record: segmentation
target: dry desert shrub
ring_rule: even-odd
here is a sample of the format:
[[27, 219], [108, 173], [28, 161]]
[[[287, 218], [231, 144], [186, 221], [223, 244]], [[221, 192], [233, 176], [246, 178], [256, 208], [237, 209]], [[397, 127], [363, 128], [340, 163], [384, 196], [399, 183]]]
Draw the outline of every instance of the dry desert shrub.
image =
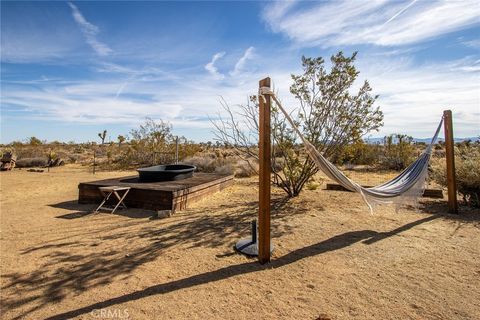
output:
[[362, 140], [360, 140], [353, 143], [346, 145], [342, 150], [340, 154], [332, 159], [336, 164], [343, 165], [368, 165], [373, 166], [378, 164], [380, 160], [381, 146], [377, 144], [369, 144]]
[[380, 160], [380, 166], [382, 169], [397, 170], [402, 170], [412, 163], [415, 159], [416, 155], [412, 137], [402, 134], [392, 134], [384, 138], [383, 147], [383, 153]]
[[197, 171], [200, 172], [215, 172], [216, 167], [222, 166], [218, 163], [217, 158], [213, 158], [207, 155], [202, 156], [198, 155], [199, 156], [195, 156], [187, 158], [182, 161], [182, 163], [193, 165], [197, 167]]
[[258, 174], [258, 165], [259, 164], [254, 161], [239, 160], [236, 164], [234, 174], [235, 172], [235, 177], [242, 178], [250, 177], [255, 175]]
[[234, 165], [231, 163], [227, 163], [221, 166], [216, 168], [215, 171], [216, 173], [223, 174], [233, 174], [235, 171]]
[[[458, 191], [466, 204], [476, 207], [480, 207], [480, 144], [471, 145], [461, 144], [455, 148], [455, 166], [457, 185]], [[446, 175], [446, 163], [445, 158], [434, 158], [431, 163], [432, 167], [431, 178], [436, 182], [445, 187], [447, 186]]]
[[257, 174], [258, 170], [258, 165], [255, 160], [250, 161], [238, 159], [237, 157], [230, 155], [226, 155], [226, 153], [205, 153], [190, 157], [181, 162], [187, 164], [196, 166], [198, 172], [214, 172], [224, 174], [234, 174], [237, 178], [249, 177]]

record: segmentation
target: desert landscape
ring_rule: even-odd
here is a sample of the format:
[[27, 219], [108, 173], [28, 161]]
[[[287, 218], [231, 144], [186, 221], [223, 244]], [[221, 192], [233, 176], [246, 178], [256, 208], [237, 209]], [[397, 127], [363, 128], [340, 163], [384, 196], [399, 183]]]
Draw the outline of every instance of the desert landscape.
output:
[[255, 178], [236, 179], [234, 185], [164, 219], [152, 219], [152, 211], [130, 209], [109, 213], [90, 214], [96, 205], [77, 205], [78, 183], [91, 180], [130, 175], [134, 172], [101, 172], [94, 175], [82, 166], [68, 165], [41, 173], [18, 170], [1, 173], [1, 265], [2, 319], [43, 319], [146, 318], [169, 319], [187, 318], [238, 319], [260, 318], [345, 319], [476, 319], [480, 317], [480, 222], [478, 209], [460, 206], [461, 215], [448, 214], [445, 200], [422, 199], [419, 209], [404, 209], [396, 213], [393, 207], [383, 206], [371, 214], [359, 195], [342, 191], [306, 190], [298, 197], [287, 202], [281, 189], [272, 190], [272, 241], [275, 247], [271, 263], [263, 265], [234, 251], [233, 246], [240, 238], [249, 237], [251, 219], [256, 218], [258, 206], [258, 183]]
[[413, 320], [479, 320], [480, 316], [480, 9], [478, 0], [446, 1], [393, 0], [389, 1], [322, 0], [318, 1], [18, 1], [0, 0], [0, 320], [132, 319]]

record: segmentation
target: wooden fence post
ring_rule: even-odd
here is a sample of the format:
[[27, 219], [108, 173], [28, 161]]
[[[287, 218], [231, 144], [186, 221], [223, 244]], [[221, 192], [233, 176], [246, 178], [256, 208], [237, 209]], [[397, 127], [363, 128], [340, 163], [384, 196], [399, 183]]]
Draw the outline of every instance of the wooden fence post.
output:
[[179, 138], [180, 137], [176, 136], [175, 145], [175, 164], [178, 164], [179, 160]]
[[[270, 210], [271, 190], [270, 186], [271, 174], [271, 144], [270, 140], [271, 128], [270, 122], [271, 102], [271, 97], [265, 94], [265, 101], [259, 96], [259, 185], [259, 202], [258, 225], [258, 261], [263, 264], [270, 261]], [[270, 88], [270, 78], [266, 78], [259, 81], [259, 87], [266, 87]]]
[[457, 192], [455, 169], [454, 146], [453, 127], [452, 114], [451, 110], [444, 110], [444, 127], [445, 137], [446, 159], [447, 178], [448, 198], [448, 205], [450, 213], [458, 213]]
[[95, 174], [96, 168], [96, 150], [94, 150], [93, 153], [93, 174]]

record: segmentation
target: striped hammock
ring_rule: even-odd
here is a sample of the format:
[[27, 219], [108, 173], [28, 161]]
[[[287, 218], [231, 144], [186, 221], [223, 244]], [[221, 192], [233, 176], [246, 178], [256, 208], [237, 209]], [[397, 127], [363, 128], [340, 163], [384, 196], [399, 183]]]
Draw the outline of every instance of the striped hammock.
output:
[[274, 101], [303, 143], [307, 153], [323, 173], [331, 179], [350, 191], [360, 193], [372, 213], [375, 204], [393, 203], [397, 204], [397, 211], [400, 204], [411, 204], [416, 205], [419, 199], [423, 194], [428, 174], [428, 166], [431, 154], [432, 148], [439, 134], [443, 121], [443, 116], [430, 143], [424, 152], [420, 155], [418, 159], [405, 169], [396, 177], [378, 186], [367, 188], [353, 181], [346, 176], [322, 155], [302, 134], [289, 115], [285, 110], [272, 91], [267, 87], [262, 87], [259, 92], [260, 98], [265, 99], [265, 96], [270, 96]]

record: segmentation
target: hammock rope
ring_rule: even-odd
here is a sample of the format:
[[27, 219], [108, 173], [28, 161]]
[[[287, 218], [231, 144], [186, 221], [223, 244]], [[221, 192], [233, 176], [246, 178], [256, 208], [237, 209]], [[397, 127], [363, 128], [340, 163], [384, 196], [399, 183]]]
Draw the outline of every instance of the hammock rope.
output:
[[319, 169], [331, 179], [339, 184], [348, 190], [360, 193], [372, 213], [374, 204], [387, 203], [394, 203], [401, 204], [405, 203], [407, 199], [412, 200], [416, 204], [419, 197], [423, 194], [428, 173], [428, 166], [431, 154], [432, 148], [437, 138], [443, 123], [443, 116], [430, 143], [418, 159], [401, 172], [398, 176], [384, 183], [374, 187], [366, 188], [348, 178], [333, 164], [329, 161], [305, 138], [288, 113], [284, 108], [274, 93], [267, 87], [261, 87], [259, 90], [259, 98], [265, 99], [265, 96], [270, 96], [274, 101], [303, 143], [307, 153], [315, 163]]

